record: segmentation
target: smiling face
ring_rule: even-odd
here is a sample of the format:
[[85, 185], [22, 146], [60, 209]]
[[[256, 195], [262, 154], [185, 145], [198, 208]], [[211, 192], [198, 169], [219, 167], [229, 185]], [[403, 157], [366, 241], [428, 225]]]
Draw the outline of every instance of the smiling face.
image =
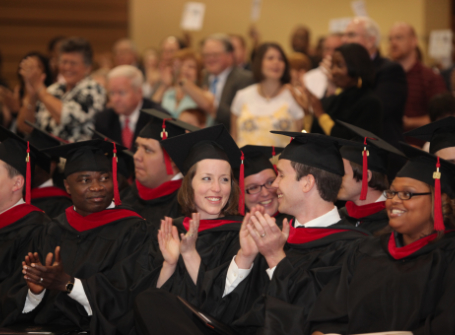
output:
[[191, 82], [195, 83], [197, 80], [197, 63], [195, 59], [187, 58], [182, 61], [180, 67], [180, 71], [179, 75], [180, 79], [185, 79]]
[[86, 77], [90, 72], [91, 66], [85, 64], [84, 59], [82, 53], [76, 52], [72, 52], [70, 53], [64, 53], [60, 55], [59, 62], [59, 73], [63, 76], [68, 87], [70, 88], [74, 87], [77, 83]]
[[226, 51], [224, 46], [221, 41], [208, 39], [204, 44], [202, 50], [202, 55], [204, 63], [205, 68], [209, 74], [218, 75], [222, 72], [227, 68], [233, 64], [233, 57], [232, 53]]
[[226, 205], [229, 199], [231, 191], [231, 167], [227, 161], [214, 159], [205, 159], [198, 162], [196, 172], [192, 180], [191, 185], [194, 191], [194, 202], [197, 210], [201, 215], [201, 219], [212, 219], [220, 217], [220, 214], [222, 210]]
[[[264, 207], [266, 213], [272, 216], [278, 211], [278, 200], [276, 190], [275, 188], [268, 189], [263, 186], [258, 193], [253, 194], [249, 194], [245, 192], [245, 202], [246, 206], [250, 209], [256, 205], [260, 205]], [[247, 177], [244, 179], [245, 190], [261, 187], [259, 185], [269, 184], [273, 184], [276, 177], [274, 170], [270, 169], [266, 169], [258, 173]]]
[[279, 206], [278, 207], [279, 212], [282, 213], [297, 216], [301, 209], [304, 194], [302, 191], [301, 182], [303, 178], [298, 182], [296, 178], [296, 171], [292, 166], [290, 160], [284, 159], [280, 159], [277, 165], [278, 175], [272, 186], [277, 188], [277, 194]]
[[270, 47], [266, 52], [262, 61], [262, 73], [264, 78], [267, 79], [280, 80], [283, 75], [285, 68], [285, 63], [281, 54], [277, 49]]
[[113, 197], [113, 184], [110, 172], [86, 171], [79, 172], [76, 172], [70, 175], [63, 181], [67, 192], [71, 195], [73, 203], [76, 209], [76, 212], [83, 216], [102, 211], [108, 207], [112, 201]]
[[332, 65], [331, 70], [333, 78], [333, 82], [335, 86], [343, 89], [351, 87], [357, 85], [357, 78], [353, 78], [348, 75], [348, 69], [344, 58], [339, 51], [335, 51], [332, 57]]
[[132, 114], [142, 100], [142, 89], [134, 87], [130, 78], [124, 77], [115, 77], [109, 79], [108, 84], [108, 91], [109, 99], [115, 112], [120, 115], [128, 116]]
[[[412, 241], [429, 234], [433, 231], [433, 222], [431, 217], [432, 209], [432, 202], [431, 195], [423, 195], [415, 196], [408, 200], [400, 200], [397, 195], [392, 199], [386, 199], [386, 208], [389, 219], [389, 223], [390, 227], [399, 233], [409, 236]], [[405, 191], [413, 193], [423, 193], [430, 192], [430, 187], [425, 183], [412, 178], [402, 177], [396, 177], [391, 185], [390, 189], [397, 192], [401, 191]]]
[[134, 155], [135, 173], [136, 179], [144, 186], [151, 188], [155, 188], [159, 186], [163, 183], [170, 180], [174, 175], [167, 175], [163, 152], [160, 144], [157, 140], [139, 137], [136, 140], [137, 151]]

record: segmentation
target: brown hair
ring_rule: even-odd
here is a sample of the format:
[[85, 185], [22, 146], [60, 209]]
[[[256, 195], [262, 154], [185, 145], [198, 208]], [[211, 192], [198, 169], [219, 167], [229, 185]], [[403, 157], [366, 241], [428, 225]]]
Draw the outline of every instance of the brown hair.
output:
[[267, 51], [271, 48], [278, 50], [285, 64], [285, 68], [282, 76], [280, 80], [282, 84], [286, 84], [290, 82], [290, 74], [289, 63], [287, 58], [283, 50], [279, 44], [275, 43], [262, 43], [258, 48], [255, 55], [253, 63], [252, 68], [253, 75], [256, 82], [261, 82], [264, 78], [262, 71], [262, 66], [263, 60]]
[[197, 120], [200, 125], [205, 125], [207, 120], [207, 116], [205, 112], [202, 109], [198, 108], [188, 108], [190, 109], [186, 109], [181, 112], [180, 115], [186, 112], [187, 113], [188, 113], [195, 116]]
[[[372, 177], [370, 181], [368, 182], [368, 186], [376, 190], [383, 191], [388, 189], [389, 187], [389, 183], [386, 175], [382, 173], [375, 171], [370, 170], [372, 173]], [[363, 167], [355, 162], [349, 161], [353, 171], [353, 177], [357, 182], [362, 181], [363, 175]]]
[[298, 182], [301, 178], [310, 174], [314, 177], [319, 194], [322, 199], [328, 202], [335, 202], [342, 182], [342, 176], [314, 167], [291, 161], [291, 165], [296, 172], [296, 178]]
[[[182, 213], [186, 216], [191, 216], [192, 213], [196, 213], [197, 211], [196, 205], [194, 201], [194, 190], [192, 186], [192, 181], [196, 173], [198, 164], [196, 162], [189, 170], [183, 179], [182, 184], [178, 192], [177, 199], [182, 209]], [[238, 215], [239, 187], [233, 173], [232, 168], [230, 170], [231, 186], [231, 190], [230, 195], [228, 201], [225, 206], [220, 212], [220, 216]]]
[[[9, 179], [19, 175], [22, 175], [18, 170], [9, 164], [5, 162], [4, 163], [5, 168], [7, 171]], [[23, 176], [24, 178], [26, 177], [24, 176]]]
[[178, 50], [175, 54], [174, 59], [178, 59], [183, 62], [184, 60], [191, 59], [195, 61], [196, 62], [197, 74], [197, 79], [198, 83], [200, 83], [202, 78], [203, 63], [201, 58], [199, 54], [193, 50], [189, 48], [183, 48], [185, 49]]
[[299, 70], [303, 70], [307, 71], [311, 70], [312, 65], [310, 60], [309, 57], [304, 54], [300, 53], [292, 53], [288, 58], [290, 69]]

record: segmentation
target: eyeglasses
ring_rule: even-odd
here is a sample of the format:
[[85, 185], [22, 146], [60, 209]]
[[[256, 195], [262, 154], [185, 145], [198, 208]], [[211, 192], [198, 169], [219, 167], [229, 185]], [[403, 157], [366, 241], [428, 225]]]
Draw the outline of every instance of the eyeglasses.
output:
[[265, 183], [266, 184], [260, 185], [253, 185], [249, 187], [245, 190], [247, 194], [256, 194], [260, 192], [261, 192], [263, 186], [264, 187], [267, 189], [272, 189], [276, 188], [272, 186], [274, 180], [270, 180]]
[[414, 193], [406, 191], [399, 191], [385, 190], [384, 192], [384, 196], [388, 199], [392, 199], [397, 195], [400, 200], [408, 200], [412, 198], [413, 196], [426, 195], [430, 195], [431, 193], [432, 192], [420, 193]]

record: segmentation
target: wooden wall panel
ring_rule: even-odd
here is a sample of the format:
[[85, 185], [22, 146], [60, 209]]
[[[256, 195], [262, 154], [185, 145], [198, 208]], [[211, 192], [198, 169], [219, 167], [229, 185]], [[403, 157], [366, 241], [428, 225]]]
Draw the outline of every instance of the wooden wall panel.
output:
[[17, 83], [16, 71], [20, 60], [28, 51], [37, 51], [47, 54], [47, 43], [55, 36], [82, 36], [90, 41], [96, 54], [111, 51], [113, 43], [118, 39], [128, 36], [128, 0], [0, 0], [0, 51], [3, 57], [3, 65], [2, 74], [8, 81], [11, 87]]

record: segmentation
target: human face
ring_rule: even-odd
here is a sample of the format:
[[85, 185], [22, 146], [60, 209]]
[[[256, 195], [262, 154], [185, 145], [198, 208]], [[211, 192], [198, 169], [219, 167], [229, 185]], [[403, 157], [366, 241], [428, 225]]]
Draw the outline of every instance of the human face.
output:
[[163, 42], [161, 50], [161, 61], [167, 65], [170, 65], [172, 61], [176, 52], [180, 49], [179, 44], [175, 37], [169, 37]]
[[231, 53], [226, 52], [224, 46], [220, 41], [214, 40], [207, 40], [204, 44], [202, 50], [202, 55], [205, 67], [208, 73], [215, 75], [218, 75], [233, 64], [233, 57]]
[[324, 40], [323, 45], [323, 49], [322, 54], [324, 58], [328, 56], [332, 56], [336, 48], [337, 48], [343, 44], [341, 37], [337, 36], [329, 36]]
[[337, 197], [338, 200], [349, 201], [355, 201], [359, 199], [361, 191], [362, 186], [362, 182], [355, 180], [352, 167], [349, 161], [343, 158], [343, 162], [344, 168], [345, 173], [342, 179], [342, 183]]
[[294, 86], [301, 86], [304, 74], [306, 73], [306, 70], [302, 69], [301, 70], [293, 69], [291, 67], [290, 71], [291, 81], [291, 85]]
[[192, 187], [194, 191], [194, 200], [197, 211], [201, 214], [201, 219], [212, 219], [220, 217], [220, 214], [222, 210], [226, 205], [229, 199], [231, 190], [231, 167], [227, 161], [214, 159], [205, 159], [198, 162], [196, 172], [192, 180]]
[[89, 74], [91, 69], [91, 66], [86, 65], [82, 54], [78, 52], [73, 52], [69, 53], [64, 53], [60, 55], [59, 62], [59, 72], [64, 78], [68, 88], [72, 88]]
[[[245, 191], [245, 202], [246, 206], [250, 209], [257, 205], [261, 205], [265, 208], [265, 212], [272, 217], [278, 210], [278, 200], [276, 190], [275, 188], [269, 189], [262, 187], [260, 192], [255, 194], [247, 194]], [[266, 169], [256, 174], [246, 177], [244, 181], [245, 189], [247, 189], [253, 186], [263, 185], [269, 182], [273, 182], [276, 178], [274, 170], [270, 169]]]
[[297, 28], [293, 33], [291, 37], [291, 43], [293, 51], [298, 52], [305, 53], [306, 55], [308, 48], [308, 32], [303, 28]]
[[189, 58], [182, 61], [180, 67], [180, 79], [185, 79], [194, 83], [197, 81], [197, 65], [196, 60], [192, 59]]
[[102, 211], [108, 207], [111, 203], [113, 198], [113, 184], [110, 172], [104, 171], [100, 172], [96, 171], [83, 171], [79, 172], [76, 172], [70, 175], [63, 181], [67, 192], [71, 195], [72, 201], [76, 209], [76, 212], [83, 216]]
[[[6, 163], [0, 160], [0, 213], [6, 210], [16, 203], [22, 196], [22, 190], [24, 183], [24, 178], [21, 176], [16, 176], [12, 178], [9, 175], [6, 167]], [[21, 195], [14, 197], [15, 193]]]
[[[387, 199], [385, 204], [389, 220], [389, 224], [391, 228], [412, 240], [416, 240], [421, 237], [430, 234], [433, 230], [433, 223], [431, 218], [432, 208], [432, 202], [431, 195], [423, 195], [415, 196], [408, 200], [400, 200], [397, 195], [392, 199]], [[403, 191], [414, 193], [423, 193], [430, 192], [430, 188], [427, 184], [412, 178], [402, 177], [396, 177], [391, 185], [390, 190], [398, 192]]]
[[371, 42], [369, 37], [367, 36], [363, 22], [354, 20], [348, 24], [344, 33], [343, 39], [343, 43], [356, 43], [364, 46], [368, 51], [371, 46]]
[[303, 197], [304, 193], [302, 192], [301, 183], [303, 178], [298, 182], [296, 178], [296, 172], [292, 166], [290, 160], [280, 159], [277, 165], [278, 175], [272, 186], [277, 188], [278, 205], [278, 212], [296, 216], [301, 212]]
[[115, 112], [119, 115], [123, 115], [128, 116], [132, 114], [142, 100], [142, 89], [133, 87], [130, 79], [125, 77], [118, 77], [109, 79], [108, 84], [108, 91], [109, 99]]
[[390, 56], [393, 60], [398, 61], [404, 59], [409, 56], [412, 51], [416, 49], [417, 43], [415, 36], [413, 36], [410, 30], [407, 26], [399, 24], [395, 26], [390, 30], [389, 37], [389, 52]]
[[136, 64], [137, 60], [137, 56], [135, 52], [131, 48], [129, 45], [124, 45], [120, 44], [114, 51], [114, 62], [115, 66], [124, 65], [132, 65]]
[[353, 78], [348, 75], [348, 69], [344, 58], [340, 52], [336, 51], [333, 55], [332, 60], [332, 64], [331, 69], [333, 80], [335, 86], [343, 89], [351, 87], [357, 85], [357, 79]]
[[437, 151], [435, 154], [435, 155], [452, 163], [455, 164], [455, 147], [448, 147]]
[[271, 47], [265, 52], [264, 57], [262, 61], [262, 73], [265, 79], [280, 80], [283, 75], [285, 68], [285, 63], [281, 54], [277, 49]]
[[138, 137], [136, 140], [137, 149], [134, 155], [135, 173], [136, 179], [143, 185], [149, 188], [155, 188], [159, 186], [163, 183], [170, 180], [173, 176], [167, 175], [163, 152], [159, 142], [157, 140]]

